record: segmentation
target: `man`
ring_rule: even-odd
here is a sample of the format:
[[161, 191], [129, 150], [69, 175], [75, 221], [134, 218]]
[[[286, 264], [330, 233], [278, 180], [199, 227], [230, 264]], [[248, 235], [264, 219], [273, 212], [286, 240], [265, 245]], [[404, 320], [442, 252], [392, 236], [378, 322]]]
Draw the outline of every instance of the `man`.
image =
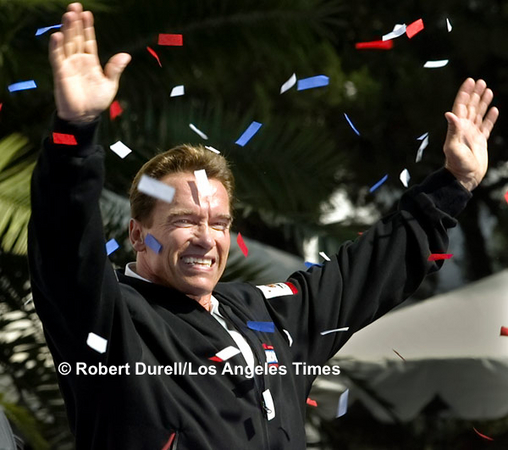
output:
[[[379, 222], [354, 243], [345, 243], [329, 263], [305, 272], [296, 272], [284, 283], [259, 287], [243, 283], [218, 283], [228, 256], [231, 218], [232, 178], [223, 159], [200, 148], [181, 147], [158, 156], [143, 167], [132, 185], [130, 238], [137, 255], [135, 264], [129, 264], [124, 273], [115, 274], [107, 258], [98, 201], [103, 183], [103, 150], [93, 143], [98, 117], [115, 98], [120, 76], [131, 57], [121, 53], [111, 58], [103, 72], [98, 60], [92, 15], [74, 2], [63, 17], [63, 30], [52, 35], [49, 54], [53, 66], [57, 112], [52, 132], [75, 135], [77, 146], [58, 145], [48, 138], [33, 176], [29, 250], [33, 295], [59, 374], [59, 380], [78, 449], [305, 449], [305, 402], [316, 373], [304, 369], [323, 366], [353, 334], [404, 300], [420, 283], [424, 276], [441, 265], [427, 260], [430, 253], [445, 252], [447, 243], [446, 229], [456, 225], [454, 216], [461, 211], [487, 170], [487, 140], [499, 113], [496, 108], [487, 109], [494, 96], [483, 81], [466, 80], [460, 89], [451, 112], [445, 113], [449, 124], [444, 150], [446, 166], [403, 195], [399, 211]], [[171, 202], [152, 199], [136, 189], [143, 173], [175, 189]], [[319, 332], [348, 326], [350, 331], [322, 336]], [[195, 174], [204, 168], [208, 185]]]

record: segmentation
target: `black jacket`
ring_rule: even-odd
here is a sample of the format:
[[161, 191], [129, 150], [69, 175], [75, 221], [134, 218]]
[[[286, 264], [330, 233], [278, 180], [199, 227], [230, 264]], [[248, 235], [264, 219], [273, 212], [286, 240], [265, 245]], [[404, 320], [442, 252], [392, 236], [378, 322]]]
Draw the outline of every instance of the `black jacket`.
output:
[[[47, 138], [32, 180], [32, 215], [29, 231], [29, 255], [34, 302], [43, 323], [47, 341], [57, 367], [65, 362], [70, 364], [71, 374], [58, 376], [78, 449], [169, 449], [306, 449], [304, 427], [306, 398], [316, 373], [310, 366], [323, 366], [355, 332], [399, 304], [418, 287], [424, 276], [442, 264], [426, 260], [430, 253], [445, 252], [447, 245], [446, 229], [456, 225], [454, 217], [463, 207], [471, 195], [444, 169], [433, 174], [422, 184], [407, 191], [400, 202], [400, 210], [379, 222], [355, 241], [345, 243], [329, 263], [291, 275], [282, 295], [267, 299], [260, 288], [247, 283], [219, 283], [214, 293], [228, 322], [244, 335], [264, 369], [261, 375], [250, 378], [241, 373], [225, 373], [225, 368], [244, 367], [241, 353], [224, 362], [210, 360], [223, 348], [236, 345], [225, 329], [199, 304], [177, 291], [115, 273], [107, 257], [98, 201], [103, 184], [103, 150], [93, 143], [96, 123], [75, 127], [56, 119], [53, 131], [75, 135], [78, 146], [55, 145]], [[86, 344], [90, 332], [107, 339], [107, 350], [100, 354]], [[274, 332], [256, 331], [247, 326], [249, 321], [275, 323]], [[122, 374], [91, 375], [90, 368], [116, 367], [118, 371], [122, 365]], [[269, 406], [262, 398], [268, 389], [274, 401], [275, 417], [268, 421]], [[323, 335], [319, 332], [349, 326], [349, 331]], [[162, 370], [161, 375], [139, 374], [144, 371]]]

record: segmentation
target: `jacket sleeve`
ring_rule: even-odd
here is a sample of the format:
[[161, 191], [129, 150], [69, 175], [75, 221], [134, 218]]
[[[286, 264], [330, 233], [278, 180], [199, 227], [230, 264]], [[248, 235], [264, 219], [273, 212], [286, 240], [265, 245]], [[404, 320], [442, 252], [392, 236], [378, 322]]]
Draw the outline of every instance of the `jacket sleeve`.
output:
[[88, 334], [92, 332], [106, 339], [110, 336], [115, 302], [119, 297], [119, 287], [112, 267], [107, 258], [99, 202], [104, 176], [102, 148], [94, 144], [98, 120], [90, 124], [75, 126], [61, 120], [55, 116], [53, 128], [54, 132], [75, 136], [78, 145], [54, 144], [52, 135], [43, 142], [43, 148], [33, 174], [31, 191], [32, 213], [29, 225], [28, 252], [32, 288], [35, 307], [44, 325], [46, 336], [56, 362], [88, 361], [97, 354], [86, 345]]
[[[279, 324], [290, 333], [294, 342], [292, 347], [295, 360], [321, 365], [333, 356], [356, 331], [372, 322], [402, 302], [416, 290], [426, 275], [439, 269], [443, 261], [432, 262], [427, 260], [431, 253], [445, 253], [448, 243], [447, 230], [457, 224], [454, 218], [465, 206], [471, 195], [447, 170], [441, 169], [430, 176], [421, 184], [410, 189], [401, 198], [398, 211], [378, 222], [354, 242], [346, 242], [333, 257], [321, 267], [312, 267], [306, 272], [296, 272], [288, 279], [298, 290], [298, 294], [278, 297], [267, 300], [268, 305]], [[321, 332], [349, 326], [349, 330], [321, 335]]]

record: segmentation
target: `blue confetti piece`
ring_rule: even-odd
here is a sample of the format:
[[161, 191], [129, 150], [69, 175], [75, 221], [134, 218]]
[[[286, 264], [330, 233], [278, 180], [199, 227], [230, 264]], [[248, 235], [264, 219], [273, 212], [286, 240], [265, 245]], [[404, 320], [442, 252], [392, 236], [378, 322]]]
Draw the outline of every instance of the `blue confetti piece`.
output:
[[307, 268], [310, 268], [314, 266], [321, 267], [323, 267], [323, 264], [319, 264], [306, 261], [304, 263]]
[[357, 135], [360, 136], [360, 133], [356, 128], [345, 112], [344, 115], [346, 119], [350, 126]]
[[322, 75], [311, 77], [303, 79], [298, 80], [297, 89], [298, 91], [315, 88], [326, 86], [329, 84], [329, 77]]
[[385, 176], [369, 189], [370, 194], [371, 193], [375, 191], [377, 189], [388, 179], [388, 175], [385, 175]]
[[161, 250], [162, 249], [162, 245], [157, 241], [155, 237], [148, 233], [146, 236], [145, 241], [148, 247], [158, 254]]
[[16, 91], [32, 89], [37, 88], [37, 86], [34, 80], [29, 80], [31, 81], [27, 81], [15, 83], [8, 86], [8, 89], [11, 93]]
[[275, 331], [275, 326], [273, 322], [266, 322], [248, 321], [247, 324], [248, 328], [253, 329], [251, 330], [269, 333], [274, 333]]
[[51, 26], [37, 29], [35, 36], [39, 36], [43, 34], [52, 29], [62, 28], [62, 24], [58, 24], [58, 25]]
[[342, 393], [339, 399], [336, 418], [338, 418], [346, 414], [347, 413], [348, 401], [349, 389], [348, 389]]
[[106, 244], [106, 251], [108, 256], [115, 251], [120, 247], [116, 240], [114, 239], [110, 239]]
[[236, 142], [237, 145], [244, 147], [249, 141], [258, 131], [261, 128], [262, 124], [255, 121], [253, 121], [249, 126], [247, 129], [240, 137]]

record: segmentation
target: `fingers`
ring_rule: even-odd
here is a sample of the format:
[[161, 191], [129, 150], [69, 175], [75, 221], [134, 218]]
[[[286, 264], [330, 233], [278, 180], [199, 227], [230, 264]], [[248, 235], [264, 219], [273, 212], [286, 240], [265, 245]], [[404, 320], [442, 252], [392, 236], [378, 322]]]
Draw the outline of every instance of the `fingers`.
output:
[[93, 14], [89, 11], [85, 11], [82, 15], [83, 21], [84, 43], [84, 51], [89, 54], [98, 55], [97, 44], [95, 35]]
[[68, 6], [68, 11], [63, 15], [62, 20], [63, 24], [62, 31], [64, 40], [63, 44], [66, 58], [78, 53], [86, 52], [97, 55], [97, 47], [95, 39], [95, 34], [93, 26], [93, 14], [89, 11], [83, 12], [81, 3], [73, 3]]
[[488, 139], [493, 128], [499, 116], [499, 111], [496, 107], [492, 107], [487, 114], [484, 119], [480, 128], [481, 132], [482, 132], [486, 139]]
[[475, 84], [473, 90], [470, 95], [469, 101], [467, 106], [468, 112], [468, 118], [471, 122], [475, 123], [477, 119], [478, 114], [478, 110], [480, 102], [485, 92], [486, 88], [486, 84], [484, 80], [478, 80]]
[[116, 83], [118, 83], [121, 75], [125, 68], [131, 60], [131, 56], [126, 53], [119, 53], [110, 58], [108, 62], [105, 67], [104, 72], [107, 78]]
[[49, 52], [49, 59], [54, 71], [56, 71], [61, 65], [65, 58], [65, 53], [63, 48], [63, 44], [64, 38], [63, 33], [59, 32], [56, 32], [51, 35], [50, 39]]
[[452, 108], [452, 112], [459, 118], [466, 118], [468, 113], [467, 109], [467, 105], [469, 101], [471, 93], [473, 92], [475, 85], [475, 81], [471, 78], [467, 78], [463, 83], [459, 89], [457, 94]]

